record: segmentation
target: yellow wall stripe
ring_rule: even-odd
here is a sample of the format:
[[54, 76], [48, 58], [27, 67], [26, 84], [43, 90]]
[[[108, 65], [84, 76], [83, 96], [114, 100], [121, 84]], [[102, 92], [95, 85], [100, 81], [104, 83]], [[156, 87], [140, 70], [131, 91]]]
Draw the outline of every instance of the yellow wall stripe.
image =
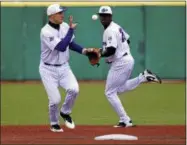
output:
[[[57, 2], [55, 3], [59, 3], [63, 6], [69, 6], [73, 7], [86, 6], [84, 7], [97, 6], [105, 5], [114, 6], [143, 6], [141, 5], [150, 6], [184, 6], [186, 5], [185, 2]], [[1, 2], [1, 7], [32, 7], [36, 7], [47, 6], [56, 2]]]

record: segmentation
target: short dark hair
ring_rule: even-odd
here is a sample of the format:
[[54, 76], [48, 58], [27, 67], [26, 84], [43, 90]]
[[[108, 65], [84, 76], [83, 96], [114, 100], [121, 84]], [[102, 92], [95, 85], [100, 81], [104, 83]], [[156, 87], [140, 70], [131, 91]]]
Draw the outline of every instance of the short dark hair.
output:
[[99, 12], [99, 16], [112, 16], [112, 14], [100, 13]]

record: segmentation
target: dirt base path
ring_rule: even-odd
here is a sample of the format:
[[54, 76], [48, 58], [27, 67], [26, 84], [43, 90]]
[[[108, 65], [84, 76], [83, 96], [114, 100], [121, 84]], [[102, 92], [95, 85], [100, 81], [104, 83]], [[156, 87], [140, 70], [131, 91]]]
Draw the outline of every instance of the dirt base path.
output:
[[[48, 126], [1, 126], [1, 144], [185, 144], [186, 137], [185, 130], [185, 126], [140, 126], [128, 128], [114, 128], [111, 126], [78, 126], [73, 130], [68, 129], [63, 126], [64, 132], [60, 133], [54, 133], [50, 131]], [[134, 141], [116, 141], [112, 140], [108, 141], [98, 141], [94, 140], [95, 137], [101, 135], [105, 135], [107, 134], [122, 134], [133, 135], [138, 137], [138, 140]]]

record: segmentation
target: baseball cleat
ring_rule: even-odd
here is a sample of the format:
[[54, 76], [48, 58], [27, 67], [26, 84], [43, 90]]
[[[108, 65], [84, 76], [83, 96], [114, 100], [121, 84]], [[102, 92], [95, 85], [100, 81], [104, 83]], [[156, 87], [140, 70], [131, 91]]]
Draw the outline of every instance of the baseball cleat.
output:
[[160, 77], [153, 73], [149, 70], [146, 69], [142, 74], [145, 76], [148, 82], [156, 82], [161, 84], [162, 83], [162, 79], [161, 81]]
[[60, 113], [61, 117], [64, 119], [66, 127], [71, 128], [69, 129], [74, 129], [75, 127], [75, 125], [70, 115], [62, 113], [61, 111]]
[[135, 125], [133, 125], [131, 120], [127, 123], [123, 122], [119, 122], [118, 124], [113, 127], [117, 128], [122, 127], [128, 128], [126, 127], [135, 127]]
[[63, 129], [57, 124], [53, 125], [52, 124], [50, 130], [53, 132], [63, 132]]

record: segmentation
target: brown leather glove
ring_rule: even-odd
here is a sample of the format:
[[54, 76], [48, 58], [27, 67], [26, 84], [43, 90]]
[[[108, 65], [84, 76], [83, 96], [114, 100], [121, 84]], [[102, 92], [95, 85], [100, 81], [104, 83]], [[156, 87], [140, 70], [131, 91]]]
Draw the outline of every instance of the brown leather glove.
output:
[[101, 55], [100, 53], [100, 49], [96, 48], [88, 48], [86, 52], [86, 57], [87, 55], [90, 63], [90, 64], [94, 66], [95, 65], [99, 66], [100, 64], [99, 63]]

